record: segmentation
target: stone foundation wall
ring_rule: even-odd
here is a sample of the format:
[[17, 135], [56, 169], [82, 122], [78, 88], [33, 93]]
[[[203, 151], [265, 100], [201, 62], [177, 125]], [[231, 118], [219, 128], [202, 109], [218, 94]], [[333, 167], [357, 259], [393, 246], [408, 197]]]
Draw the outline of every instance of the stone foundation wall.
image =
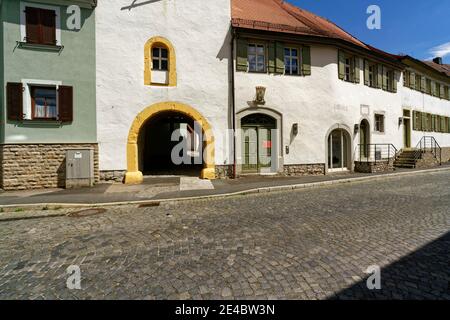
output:
[[99, 181], [98, 144], [29, 144], [13, 145], [9, 144], [7, 145], [0, 145], [0, 188], [7, 190], [18, 190], [65, 187], [66, 171], [66, 150], [70, 149], [89, 148], [94, 149], [94, 168], [95, 182]]
[[232, 165], [216, 165], [215, 168], [216, 175], [216, 179], [226, 179], [233, 178], [234, 174], [233, 176], [234, 166]]
[[325, 164], [299, 164], [297, 165], [284, 165], [284, 170], [283, 175], [288, 176], [297, 176], [318, 175], [325, 175]]
[[[416, 164], [416, 168], [431, 168], [439, 165], [439, 160], [435, 158], [434, 154], [431, 152], [426, 152], [422, 154], [422, 158], [418, 160]], [[445, 163], [444, 157], [442, 157], [442, 162]], [[442, 153], [442, 156], [444, 156], [444, 153]]]
[[446, 147], [442, 148], [442, 161], [443, 163], [450, 162], [450, 147]]
[[354, 170], [355, 172], [366, 173], [371, 173], [388, 172], [393, 171], [395, 170], [394, 166], [394, 162], [392, 159], [392, 161], [388, 161], [366, 162], [362, 162], [356, 161]]
[[125, 177], [126, 171], [119, 171], [116, 170], [112, 171], [100, 171], [100, 181], [107, 182], [114, 182], [121, 183], [123, 182]]

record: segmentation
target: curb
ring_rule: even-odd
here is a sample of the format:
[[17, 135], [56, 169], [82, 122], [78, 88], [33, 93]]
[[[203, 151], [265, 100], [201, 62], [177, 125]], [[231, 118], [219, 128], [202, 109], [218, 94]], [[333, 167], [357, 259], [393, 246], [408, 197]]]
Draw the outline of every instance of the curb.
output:
[[[370, 181], [374, 181], [400, 177], [450, 171], [450, 167], [445, 168], [431, 169], [416, 171], [384, 174], [373, 176], [350, 178], [298, 184], [269, 187], [264, 187], [251, 189], [228, 193], [189, 197], [152, 200], [141, 200], [93, 204], [83, 203], [46, 203], [24, 204], [0, 205], [0, 209], [5, 213], [9, 213], [4, 218], [0, 212], [0, 222], [5, 221], [40, 218], [66, 216], [66, 214], [59, 212], [36, 215], [25, 215], [27, 214], [20, 215], [16, 212], [28, 210], [42, 210], [43, 207], [60, 209], [77, 208], [93, 208], [132, 205], [153, 206], [157, 206], [164, 203], [169, 203], [189, 201], [228, 198], [236, 196], [243, 196], [247, 195], [277, 192], [295, 190], [316, 188], [342, 184]], [[16, 218], [10, 215], [11, 211], [17, 213]]]

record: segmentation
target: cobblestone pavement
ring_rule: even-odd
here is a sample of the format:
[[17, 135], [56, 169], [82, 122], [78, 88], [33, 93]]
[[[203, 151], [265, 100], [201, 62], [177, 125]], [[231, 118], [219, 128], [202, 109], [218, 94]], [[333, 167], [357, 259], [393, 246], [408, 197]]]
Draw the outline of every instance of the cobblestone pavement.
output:
[[[30, 298], [35, 299], [104, 299], [298, 299], [375, 298], [450, 299], [450, 173], [446, 172], [305, 190], [168, 204], [149, 208], [126, 207], [111, 208], [103, 214], [81, 218], [59, 217], [0, 222], [0, 299]], [[370, 265], [380, 265], [382, 290], [372, 291], [367, 289], [365, 272]], [[66, 289], [67, 269], [70, 265], [79, 265], [81, 269], [81, 290]]]

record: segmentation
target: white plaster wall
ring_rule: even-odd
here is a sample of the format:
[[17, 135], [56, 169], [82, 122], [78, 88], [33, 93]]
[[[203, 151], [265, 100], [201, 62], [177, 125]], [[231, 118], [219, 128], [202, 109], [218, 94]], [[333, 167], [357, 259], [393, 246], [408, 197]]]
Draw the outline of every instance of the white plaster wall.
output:
[[[230, 163], [221, 147], [223, 143], [222, 138], [229, 125], [229, 89], [228, 66], [230, 53], [229, 26], [231, 17], [229, 0], [161, 0], [153, 2], [137, 1], [135, 8], [128, 8], [133, 0], [109, 0], [99, 2], [96, 12], [97, 64], [97, 112], [98, 136], [100, 155], [100, 170], [125, 170], [127, 166], [126, 161], [126, 148], [127, 138], [131, 125], [137, 114], [147, 107], [157, 102], [175, 101], [187, 104], [199, 111], [211, 123], [216, 141], [216, 164]], [[176, 51], [178, 83], [174, 88], [144, 86], [144, 46], [147, 40], [156, 36], [165, 37], [172, 43]]]
[[[398, 118], [402, 115], [401, 102], [401, 92], [393, 93], [365, 86], [361, 60], [360, 84], [349, 83], [339, 79], [337, 61], [338, 49], [333, 47], [316, 45], [311, 47], [312, 75], [304, 77], [236, 72], [236, 108], [238, 112], [248, 107], [248, 102], [254, 99], [256, 86], [263, 86], [267, 88], [266, 95], [266, 108], [270, 108], [283, 114], [282, 143], [284, 153], [287, 145], [291, 147], [288, 155], [284, 155], [284, 164], [304, 164], [327, 163], [326, 152], [328, 135], [330, 128], [337, 124], [350, 128], [354, 152], [359, 144], [359, 134], [354, 135], [354, 125], [360, 123], [364, 117], [369, 121], [371, 129], [371, 143], [392, 143], [398, 148], [402, 148], [402, 131], [398, 124]], [[374, 133], [374, 115], [376, 111], [385, 113], [385, 134]], [[297, 137], [291, 139], [291, 130], [294, 123], [299, 123], [299, 133]], [[369, 111], [368, 115], [361, 114], [361, 105], [367, 105]], [[400, 71], [396, 76], [400, 79]]]
[[[450, 101], [419, 92], [406, 87], [404, 87], [402, 91], [402, 106], [406, 109], [411, 109], [411, 116], [413, 116], [412, 111], [416, 110], [417, 111], [450, 117]], [[412, 147], [416, 147], [423, 136], [433, 136], [440, 145], [442, 147], [450, 147], [450, 133], [424, 132], [412, 130], [411, 141]]]

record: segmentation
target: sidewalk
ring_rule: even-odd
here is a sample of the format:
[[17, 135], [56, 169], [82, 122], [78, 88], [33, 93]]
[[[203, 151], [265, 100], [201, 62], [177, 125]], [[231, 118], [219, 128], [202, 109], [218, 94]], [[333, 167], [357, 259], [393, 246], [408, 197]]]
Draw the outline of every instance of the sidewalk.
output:
[[157, 204], [161, 202], [238, 195], [285, 190], [361, 181], [415, 174], [422, 174], [450, 170], [450, 163], [442, 166], [430, 169], [418, 169], [414, 170], [400, 169], [390, 173], [367, 174], [355, 173], [347, 173], [322, 176], [291, 177], [249, 176], [233, 180], [217, 180], [213, 181], [201, 180], [195, 177], [146, 177], [143, 184], [139, 185], [107, 184], [100, 184], [92, 188], [68, 190], [62, 189], [53, 189], [5, 192], [0, 193], [0, 207], [4, 212], [19, 208], [38, 209], [56, 207], [82, 207], [152, 203]]

